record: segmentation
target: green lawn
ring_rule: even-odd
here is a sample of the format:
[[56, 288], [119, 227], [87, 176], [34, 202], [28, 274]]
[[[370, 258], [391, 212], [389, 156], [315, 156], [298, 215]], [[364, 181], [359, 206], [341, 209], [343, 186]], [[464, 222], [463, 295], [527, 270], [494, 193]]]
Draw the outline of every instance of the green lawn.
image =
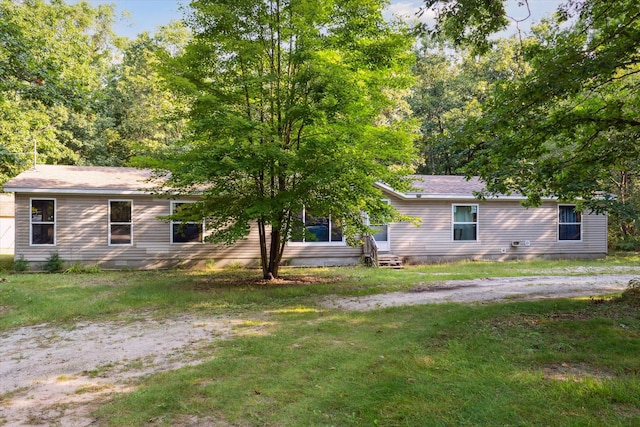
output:
[[546, 261], [499, 263], [464, 263], [414, 267], [398, 271], [357, 268], [285, 270], [285, 277], [299, 281], [269, 284], [255, 280], [259, 272], [250, 270], [138, 272], [102, 272], [91, 274], [5, 274], [7, 281], [0, 283], [0, 331], [44, 322], [64, 324], [84, 320], [126, 319], [143, 310], [153, 316], [166, 317], [188, 312], [204, 315], [228, 314], [265, 320], [265, 332], [211, 343], [212, 361], [143, 379], [134, 392], [119, 395], [98, 409], [99, 423], [110, 426], [203, 424], [214, 425], [323, 426], [327, 425], [400, 426], [557, 426], [640, 426], [640, 308], [638, 300], [604, 299], [553, 300], [470, 305], [448, 304], [391, 308], [367, 312], [328, 311], [316, 303], [325, 295], [363, 295], [424, 285], [452, 278], [572, 273], [576, 271], [602, 273], [623, 271], [640, 266], [639, 255], [626, 255], [598, 261]]
[[241, 338], [215, 345], [213, 362], [149, 378], [138, 391], [120, 396], [100, 410], [101, 420], [110, 425], [141, 425], [150, 419], [170, 426], [184, 417], [196, 415], [200, 420], [222, 420], [232, 425], [381, 425], [385, 426], [446, 425], [523, 426], [575, 425], [624, 426], [640, 425], [640, 320], [637, 307], [564, 300], [533, 303], [498, 304], [475, 306], [445, 305], [397, 308], [365, 313], [345, 313], [296, 310], [272, 316], [277, 325], [267, 336]]

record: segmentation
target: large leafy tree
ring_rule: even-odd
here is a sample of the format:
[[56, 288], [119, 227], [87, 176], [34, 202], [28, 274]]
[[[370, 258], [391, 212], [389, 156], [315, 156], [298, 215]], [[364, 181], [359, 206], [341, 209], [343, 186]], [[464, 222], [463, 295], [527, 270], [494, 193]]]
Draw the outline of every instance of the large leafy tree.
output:
[[517, 54], [519, 44], [515, 38], [500, 40], [483, 55], [476, 55], [471, 50], [460, 47], [454, 48], [451, 43], [441, 39], [433, 41], [425, 36], [416, 50], [416, 60], [415, 69], [416, 81], [409, 101], [416, 117], [420, 122], [421, 138], [417, 143], [419, 151], [422, 155], [417, 170], [422, 173], [451, 175], [460, 174], [471, 159], [469, 153], [459, 147], [458, 140], [458, 131], [469, 118], [481, 115], [483, 104], [491, 92], [494, 85], [505, 80], [513, 80], [525, 72], [526, 66]]
[[178, 21], [160, 28], [153, 34], [144, 33], [133, 40], [116, 37], [111, 30], [113, 11], [110, 5], [91, 6], [86, 2], [68, 4], [61, 0], [50, 1], [36, 0], [18, 1], [0, 0], [0, 184], [32, 164], [33, 154], [37, 149], [37, 163], [50, 163], [108, 165], [132, 165], [136, 156], [148, 155], [172, 145], [180, 137], [183, 123], [184, 106], [166, 86], [157, 69], [164, 59], [180, 52], [188, 37], [188, 32]]
[[230, 243], [246, 236], [254, 225], [259, 232], [263, 278], [277, 277], [287, 239], [301, 231], [298, 215], [303, 208], [317, 216], [331, 216], [352, 237], [366, 229], [363, 211], [379, 221], [388, 221], [395, 217], [391, 208], [381, 201], [381, 194], [374, 184], [379, 180], [401, 188], [404, 183], [402, 176], [413, 155], [411, 122], [403, 120], [403, 107], [396, 93], [410, 86], [411, 38], [402, 27], [386, 23], [381, 14], [385, 2], [378, 0], [200, 0], [192, 2], [187, 21], [195, 37], [173, 69], [173, 79], [192, 100], [189, 118], [191, 137], [186, 139], [180, 157], [163, 165], [172, 171], [171, 184], [185, 192], [191, 191], [202, 196], [201, 202], [180, 213], [183, 217], [206, 217], [214, 241]]
[[96, 104], [96, 115], [91, 124], [91, 131], [85, 138], [86, 143], [82, 150], [83, 160], [89, 164], [120, 166], [135, 163], [137, 157], [155, 155], [159, 152], [165, 151], [180, 139], [184, 125], [185, 105], [167, 86], [161, 74], [161, 63], [181, 53], [189, 38], [188, 31], [181, 22], [173, 22], [165, 26], [159, 27], [154, 34], [142, 33], [133, 40], [124, 40], [120, 42], [121, 60], [110, 67], [100, 99]]
[[[560, 6], [554, 18], [534, 27], [533, 38], [523, 41], [522, 56], [532, 69], [523, 77], [499, 84], [483, 107], [483, 114], [469, 120], [457, 138], [474, 159], [466, 172], [480, 174], [488, 183], [489, 191], [502, 193], [519, 192], [528, 196], [530, 203], [537, 204], [543, 196], [554, 196], [569, 200], [581, 200], [588, 207], [598, 210], [610, 210], [614, 217], [629, 222], [638, 214], [629, 195], [635, 192], [640, 154], [640, 6], [636, 0], [594, 0], [576, 1], [568, 0]], [[435, 31], [451, 37], [458, 43], [470, 42], [482, 52], [491, 44], [487, 37], [490, 32], [506, 24], [503, 6], [475, 0], [439, 1], [426, 0], [427, 7], [438, 7], [441, 17]], [[619, 196], [611, 199], [602, 193], [611, 191]], [[621, 230], [630, 228], [621, 223]]]
[[42, 0], [26, 0], [22, 1], [0, 0], [0, 93], [3, 98], [18, 95], [24, 99], [37, 100], [47, 105], [58, 103], [69, 106], [82, 107], [87, 101], [86, 96], [100, 84], [94, 71], [109, 55], [109, 44], [113, 12], [112, 6], [102, 5], [94, 8], [84, 1], [71, 6], [60, 0], [54, 0], [46, 2]]
[[91, 109], [101, 85], [101, 72], [108, 64], [110, 57], [112, 10], [110, 6], [103, 5], [95, 8], [85, 2], [69, 5], [59, 0], [47, 2], [40, 0], [13, 1], [0, 0], [0, 160], [0, 183], [28, 166], [36, 143], [39, 162], [77, 162], [78, 156], [69, 142], [74, 138], [68, 124]]

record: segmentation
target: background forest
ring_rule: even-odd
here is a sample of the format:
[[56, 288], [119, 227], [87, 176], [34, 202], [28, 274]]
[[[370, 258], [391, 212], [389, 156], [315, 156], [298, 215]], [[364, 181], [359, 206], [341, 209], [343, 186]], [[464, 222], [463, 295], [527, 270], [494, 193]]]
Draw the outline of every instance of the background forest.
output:
[[[553, 17], [532, 26], [531, 31], [506, 38], [487, 37], [509, 21], [504, 12], [483, 14], [482, 2], [464, 0], [453, 10], [454, 1], [425, 1], [425, 10], [435, 10], [440, 20], [434, 29], [416, 27], [414, 81], [411, 93], [399, 92], [396, 97], [406, 100], [401, 116], [412, 114], [420, 125], [415, 142], [419, 155], [414, 162], [416, 173], [481, 175], [492, 192], [526, 194], [534, 206], [541, 197], [581, 198], [588, 209], [607, 209], [610, 213], [610, 244], [617, 249], [640, 250], [640, 231], [636, 221], [640, 206], [640, 190], [637, 182], [640, 171], [640, 36], [640, 7], [634, 0], [565, 2]], [[181, 93], [171, 90], [179, 77], [166, 66], [187, 47], [192, 34], [183, 23], [177, 21], [129, 40], [113, 33], [114, 11], [112, 6], [37, 0], [0, 0], [0, 185], [32, 165], [37, 155], [37, 163], [118, 166], [154, 166], [153, 159], [170, 155], [188, 131], [186, 120], [189, 103]]]

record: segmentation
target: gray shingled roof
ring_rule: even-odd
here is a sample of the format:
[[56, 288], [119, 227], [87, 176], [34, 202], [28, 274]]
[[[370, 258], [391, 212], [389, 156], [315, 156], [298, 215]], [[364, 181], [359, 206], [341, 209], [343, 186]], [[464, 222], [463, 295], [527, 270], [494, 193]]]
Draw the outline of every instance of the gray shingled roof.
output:
[[485, 187], [484, 183], [479, 178], [474, 177], [469, 180], [462, 176], [426, 175], [411, 175], [412, 183], [415, 190], [407, 193], [410, 194], [441, 195], [469, 195], [483, 190]]
[[4, 184], [4, 190], [8, 192], [33, 192], [37, 191], [54, 192], [106, 193], [111, 192], [115, 194], [124, 193], [149, 192], [156, 185], [148, 180], [153, 176], [151, 170], [125, 167], [66, 166], [60, 165], [37, 165], [35, 169], [27, 170]]
[[[95, 194], [118, 194], [147, 193], [156, 187], [156, 183], [148, 180], [153, 176], [151, 170], [125, 167], [68, 166], [58, 165], [38, 165], [35, 169], [27, 170], [3, 185], [6, 192], [45, 192]], [[457, 196], [472, 196], [473, 192], [482, 190], [485, 185], [477, 178], [467, 179], [460, 176], [410, 175], [415, 190], [407, 193], [408, 197], [413, 197], [417, 194], [434, 197]]]

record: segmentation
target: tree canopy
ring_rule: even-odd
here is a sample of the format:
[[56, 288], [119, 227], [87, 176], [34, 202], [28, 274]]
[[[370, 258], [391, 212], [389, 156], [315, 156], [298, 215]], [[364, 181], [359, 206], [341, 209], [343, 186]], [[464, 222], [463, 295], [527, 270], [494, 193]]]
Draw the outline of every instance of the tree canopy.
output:
[[21, 2], [2, 0], [0, 4], [0, 160], [0, 183], [24, 169], [33, 155], [33, 145], [37, 144], [40, 162], [76, 162], [79, 156], [67, 142], [73, 139], [65, 126], [71, 118], [89, 110], [94, 98], [95, 92], [100, 86], [100, 73], [110, 58], [109, 42], [111, 35], [112, 9], [108, 6], [91, 7], [85, 2], [70, 6], [59, 0], [48, 2], [33, 0]]
[[436, 11], [437, 24], [427, 31], [436, 38], [415, 44], [406, 26], [382, 19], [383, 0], [193, 1], [185, 27], [179, 21], [129, 40], [112, 34], [113, 6], [38, 0], [0, 0], [0, 184], [31, 165], [35, 145], [39, 163], [110, 165], [151, 165], [172, 170], [174, 185], [205, 196], [194, 216], [208, 215], [214, 241], [231, 242], [244, 237], [257, 223], [262, 241], [264, 274], [276, 274], [287, 238], [305, 232], [298, 213], [303, 209], [338, 222], [351, 238], [366, 230], [363, 211], [382, 223], [395, 217], [372, 184], [381, 180], [402, 190], [402, 177], [411, 163], [422, 173], [480, 175], [488, 184], [489, 193], [523, 193], [533, 206], [548, 196], [580, 202], [586, 207], [610, 212], [614, 240], [640, 233], [636, 220], [640, 211], [640, 101], [639, 96], [640, 8], [636, 1], [567, 0], [559, 4], [556, 14], [515, 39], [497, 39], [493, 34], [510, 24], [505, 1], [463, 0], [424, 0], [424, 7]]
[[363, 212], [383, 222], [395, 218], [393, 210], [381, 200], [381, 192], [374, 184], [379, 181], [402, 188], [406, 187], [403, 177], [413, 157], [413, 123], [403, 115], [404, 107], [398, 94], [411, 85], [412, 39], [403, 25], [387, 23], [382, 17], [383, 1], [359, 0], [281, 0], [258, 2], [247, 0], [200, 0], [192, 2], [187, 22], [193, 33], [193, 40], [173, 66], [171, 80], [191, 101], [188, 136], [180, 147], [181, 155], [161, 165], [172, 171], [171, 182], [175, 187], [201, 195], [202, 201], [180, 215], [205, 216], [214, 241], [230, 243], [246, 236], [251, 228], [257, 226], [260, 238], [262, 269], [265, 278], [277, 277], [287, 239], [306, 233], [298, 214], [304, 209], [316, 216], [330, 217], [351, 237], [367, 229]]
[[[487, 181], [489, 191], [502, 193], [519, 192], [528, 196], [532, 204], [538, 204], [541, 197], [552, 196], [570, 200], [580, 198], [591, 208], [604, 209], [612, 206], [613, 199], [604, 204], [603, 192], [609, 189], [616, 172], [640, 161], [640, 93], [637, 89], [640, 57], [640, 6], [633, 0], [610, 1], [602, 0], [590, 0], [582, 2], [568, 1], [560, 7], [555, 17], [534, 27], [533, 37], [523, 41], [521, 48], [522, 59], [530, 66], [530, 71], [516, 79], [506, 80], [497, 85], [485, 104], [481, 115], [469, 118], [457, 138], [472, 160], [466, 168], [468, 174], [479, 174]], [[494, 2], [478, 2], [473, 0], [438, 2], [445, 5], [437, 31], [454, 38], [457, 43], [469, 42], [482, 49], [488, 49], [490, 31], [505, 25], [504, 14]], [[427, 6], [434, 6], [436, 1], [427, 0]]]
[[87, 2], [68, 4], [60, 0], [49, 1], [35, 0], [20, 1], [0, 0], [0, 184], [33, 164], [35, 151], [38, 163], [109, 165], [118, 166], [132, 164], [137, 156], [146, 155], [165, 148], [181, 137], [183, 104], [166, 88], [158, 69], [164, 58], [177, 54], [188, 38], [188, 31], [177, 22], [161, 28], [153, 35], [143, 33], [134, 40], [117, 37], [112, 31], [113, 5], [90, 6]]
[[409, 102], [414, 115], [420, 121], [421, 139], [417, 141], [420, 157], [417, 161], [417, 172], [428, 174], [460, 175], [471, 159], [468, 150], [460, 147], [458, 130], [470, 119], [481, 115], [483, 106], [492, 92], [494, 86], [506, 80], [511, 80], [523, 74], [527, 67], [517, 56], [518, 42], [514, 39], [504, 39], [497, 42], [495, 46], [483, 55], [475, 55], [472, 50], [461, 47], [456, 48], [447, 40], [424, 37], [416, 47], [416, 63], [413, 69], [416, 79]]

